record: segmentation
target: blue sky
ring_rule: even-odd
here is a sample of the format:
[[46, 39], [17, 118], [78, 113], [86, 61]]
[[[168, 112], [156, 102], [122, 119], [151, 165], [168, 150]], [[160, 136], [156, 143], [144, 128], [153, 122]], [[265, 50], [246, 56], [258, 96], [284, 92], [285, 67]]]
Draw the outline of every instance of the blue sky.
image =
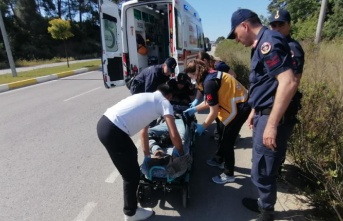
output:
[[215, 41], [218, 37], [222, 36], [226, 37], [230, 31], [231, 25], [231, 14], [239, 8], [246, 8], [251, 10], [255, 12], [259, 15], [262, 15], [266, 17], [270, 17], [269, 16], [267, 9], [270, 0], [187, 0], [198, 12], [202, 20], [205, 37], [208, 37], [211, 41]]

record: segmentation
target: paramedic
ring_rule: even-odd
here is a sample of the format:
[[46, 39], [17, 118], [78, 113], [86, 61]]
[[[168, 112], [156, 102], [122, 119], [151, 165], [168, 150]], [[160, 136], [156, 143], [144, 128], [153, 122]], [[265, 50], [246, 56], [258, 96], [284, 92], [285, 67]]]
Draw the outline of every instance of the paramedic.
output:
[[144, 220], [153, 214], [152, 209], [137, 207], [137, 201], [136, 192], [138, 187], [140, 176], [140, 169], [138, 164], [137, 149], [134, 143], [130, 137], [134, 135], [140, 130], [144, 131], [144, 136], [143, 151], [145, 156], [144, 163], [148, 161], [150, 156], [148, 140], [148, 129], [147, 125], [153, 120], [164, 115], [169, 131], [171, 140], [179, 155], [183, 155], [183, 148], [181, 139], [176, 127], [172, 107], [169, 101], [172, 96], [172, 89], [166, 84], [158, 86], [158, 90], [152, 93], [142, 93], [130, 96], [124, 99], [113, 106], [108, 108], [97, 124], [97, 132], [100, 140], [107, 150], [115, 166], [123, 178], [124, 202], [124, 208], [123, 208], [125, 220]]
[[250, 107], [247, 103], [248, 97], [248, 92], [241, 83], [229, 74], [224, 72], [210, 72], [208, 67], [202, 60], [195, 60], [188, 63], [185, 71], [191, 78], [195, 79], [199, 90], [204, 92], [205, 100], [200, 104], [195, 107], [187, 109], [184, 113], [187, 115], [191, 116], [195, 113], [209, 108], [210, 112], [206, 118], [203, 124], [197, 124], [196, 133], [201, 134], [218, 116], [218, 118], [223, 126], [223, 130], [219, 144], [219, 148], [216, 154], [212, 159], [207, 161], [208, 165], [224, 169], [223, 173], [218, 176], [212, 178], [213, 182], [219, 184], [223, 184], [235, 181], [234, 172], [235, 159], [234, 152], [234, 145], [237, 137], [242, 126], [246, 120], [250, 112]]
[[239, 9], [233, 13], [231, 20], [231, 31], [228, 38], [233, 39], [247, 47], [252, 47], [251, 55], [249, 100], [248, 101], [252, 109], [251, 116], [254, 115], [253, 120], [249, 124], [253, 124], [253, 152], [252, 161], [251, 178], [258, 191], [259, 197], [258, 199], [243, 198], [242, 202], [245, 207], [249, 209], [260, 213], [257, 221], [274, 221], [274, 207], [277, 197], [277, 184], [276, 184], [278, 169], [285, 154], [287, 146], [287, 141], [291, 134], [294, 124], [294, 120], [287, 113], [288, 106], [298, 87], [298, 83], [292, 69], [293, 67], [291, 51], [285, 37], [281, 34], [275, 31], [270, 30], [262, 24], [256, 13], [246, 9]]
[[148, 67], [142, 70], [135, 78], [132, 83], [130, 88], [131, 94], [136, 94], [144, 92], [154, 92], [160, 84], [162, 84], [166, 83], [169, 79], [171, 75], [175, 73], [175, 68], [177, 64], [176, 60], [175, 59], [171, 57], [172, 58], [167, 58], [163, 64], [161, 65], [156, 65]]

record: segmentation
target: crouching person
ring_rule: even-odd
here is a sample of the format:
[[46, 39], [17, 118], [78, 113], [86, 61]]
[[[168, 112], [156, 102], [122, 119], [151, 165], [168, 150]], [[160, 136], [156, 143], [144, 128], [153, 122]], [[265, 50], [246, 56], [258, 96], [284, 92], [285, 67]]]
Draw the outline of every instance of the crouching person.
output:
[[108, 109], [100, 119], [97, 125], [97, 132], [100, 140], [107, 150], [115, 166], [123, 178], [124, 204], [124, 220], [129, 221], [145, 220], [153, 214], [152, 208], [141, 208], [137, 206], [137, 201], [136, 192], [138, 187], [140, 176], [140, 170], [138, 162], [137, 149], [134, 143], [130, 137], [141, 131], [143, 152], [145, 157], [143, 161], [147, 161], [150, 156], [147, 131], [149, 123], [162, 115], [165, 119], [170, 133], [170, 137], [179, 154], [183, 155], [183, 148], [180, 136], [177, 130], [173, 114], [173, 108], [169, 101], [172, 97], [172, 89], [166, 84], [158, 86], [158, 90], [152, 93], [142, 93], [133, 95], [124, 99]]

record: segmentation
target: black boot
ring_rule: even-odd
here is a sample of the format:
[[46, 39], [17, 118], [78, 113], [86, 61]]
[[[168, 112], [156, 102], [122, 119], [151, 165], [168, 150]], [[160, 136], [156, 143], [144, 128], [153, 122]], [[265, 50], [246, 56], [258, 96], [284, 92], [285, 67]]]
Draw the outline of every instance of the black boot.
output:
[[257, 213], [260, 213], [260, 210], [258, 204], [257, 199], [249, 198], [243, 198], [242, 200], [242, 204], [248, 209]]
[[272, 210], [268, 210], [260, 209], [261, 212], [257, 220], [255, 221], [274, 221], [274, 211]]

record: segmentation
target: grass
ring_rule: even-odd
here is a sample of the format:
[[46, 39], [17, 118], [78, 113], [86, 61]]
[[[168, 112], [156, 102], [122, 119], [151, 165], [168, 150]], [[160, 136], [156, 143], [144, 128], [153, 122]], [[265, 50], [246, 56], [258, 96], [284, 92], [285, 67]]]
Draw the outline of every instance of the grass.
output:
[[95, 67], [100, 65], [101, 63], [100, 58], [99, 60], [82, 62], [78, 63], [70, 64], [70, 66], [68, 69], [67, 65], [56, 66], [56, 67], [41, 68], [29, 71], [17, 72], [17, 77], [13, 77], [12, 74], [8, 74], [0, 75], [0, 84], [12, 83], [13, 82], [25, 80], [38, 77], [54, 74], [67, 71], [75, 70], [83, 68]]

